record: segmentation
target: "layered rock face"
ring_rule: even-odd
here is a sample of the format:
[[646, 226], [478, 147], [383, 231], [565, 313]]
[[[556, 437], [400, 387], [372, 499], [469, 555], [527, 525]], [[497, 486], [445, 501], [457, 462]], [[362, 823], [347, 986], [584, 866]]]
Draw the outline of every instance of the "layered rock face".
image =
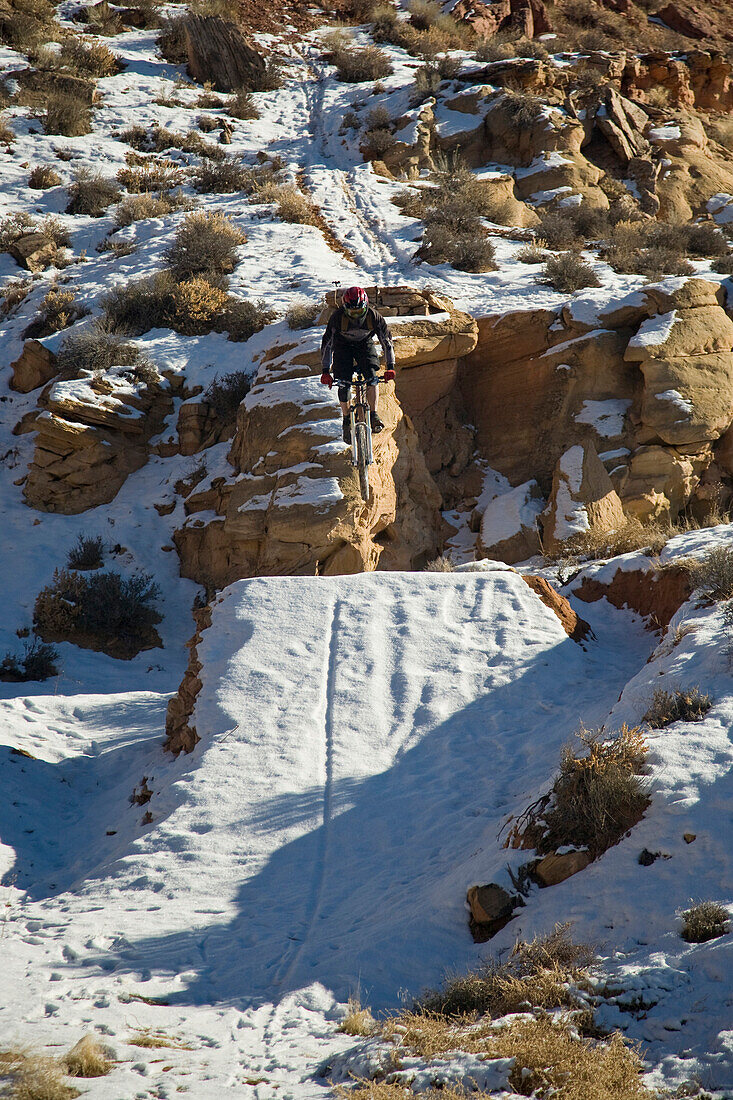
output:
[[[267, 350], [253, 385], [241, 406], [229, 458], [234, 473], [204, 481], [186, 500], [187, 522], [175, 535], [183, 575], [218, 586], [241, 578], [264, 574], [332, 575], [383, 569], [415, 568], [437, 553], [441, 543], [441, 496], [422, 451], [420, 429], [427, 436], [431, 414], [456, 399], [455, 384], [462, 357], [475, 347], [477, 324], [443, 298], [406, 288], [369, 288], [370, 299], [391, 322], [398, 367], [397, 394], [390, 383], [380, 394], [380, 412], [386, 429], [374, 438], [375, 463], [370, 469], [371, 497], [367, 504], [360, 497], [348, 449], [341, 440], [341, 419], [335, 394], [318, 383], [320, 328]], [[453, 446], [444, 439], [440, 447], [426, 450], [435, 473], [446, 463], [467, 467], [474, 451], [457, 422]], [[406, 413], [412, 409], [417, 424]]]
[[[557, 316], [547, 309], [480, 318], [478, 346], [465, 360], [457, 379], [468, 415], [476, 426], [478, 450], [491, 466], [519, 487], [517, 530], [503, 532], [503, 540], [514, 538], [522, 549], [533, 545], [530, 519], [523, 527], [519, 513], [532, 502], [527, 488], [534, 478], [551, 504], [544, 518], [544, 545], [553, 547], [586, 529], [609, 530], [631, 515], [642, 519], [675, 517], [692, 497], [715, 456], [714, 446], [719, 439], [720, 469], [728, 470], [730, 445], [726, 432], [733, 419], [733, 325], [724, 308], [721, 287], [701, 279], [675, 279], [634, 293], [601, 309], [595, 306], [593, 292], [566, 305]], [[493, 556], [513, 555], [513, 548], [492, 542], [489, 512], [480, 538], [485, 552]]]
[[148, 384], [135, 380], [133, 368], [112, 367], [99, 379], [90, 371], [83, 371], [79, 378], [51, 383], [38, 400], [42, 410], [35, 420], [35, 452], [24, 487], [24, 498], [29, 505], [42, 511], [76, 514], [112, 500], [129, 474], [144, 465], [148, 457], [148, 442], [161, 428], [172, 403], [167, 384]]

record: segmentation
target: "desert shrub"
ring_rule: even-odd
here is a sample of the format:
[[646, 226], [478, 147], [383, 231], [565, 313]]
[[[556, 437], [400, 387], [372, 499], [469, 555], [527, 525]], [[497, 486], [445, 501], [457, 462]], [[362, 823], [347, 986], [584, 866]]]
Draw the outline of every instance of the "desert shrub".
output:
[[727, 253], [727, 242], [716, 228], [708, 223], [693, 225], [669, 225], [658, 222], [620, 222], [615, 226], [606, 254], [609, 263], [619, 272], [640, 274], [651, 279], [659, 279], [668, 274], [681, 275], [693, 274], [694, 270], [685, 257], [689, 255], [706, 256], [719, 256]]
[[57, 218], [50, 216], [38, 220], [25, 212], [17, 212], [0, 219], [0, 252], [5, 252], [13, 243], [26, 234], [35, 233], [40, 233], [58, 248], [68, 245], [69, 241], [67, 231]]
[[215, 375], [204, 391], [202, 397], [213, 409], [219, 419], [226, 423], [235, 420], [239, 406], [251, 387], [251, 380], [246, 371], [235, 371], [222, 376]]
[[702, 559], [686, 559], [684, 564], [696, 588], [705, 596], [712, 600], [727, 600], [733, 598], [733, 547], [718, 546], [711, 549]]
[[208, 115], [203, 115], [198, 117], [197, 122], [198, 129], [203, 133], [211, 133], [219, 127], [219, 122], [215, 117]]
[[67, 567], [72, 570], [82, 571], [100, 568], [103, 564], [104, 543], [100, 535], [90, 536], [79, 534], [77, 541], [67, 555]]
[[495, 1019], [520, 1010], [528, 1003], [537, 1008], [546, 1009], [577, 1006], [579, 999], [572, 987], [579, 983], [587, 986], [589, 978], [588, 969], [595, 960], [595, 954], [588, 945], [574, 943], [569, 936], [569, 925], [557, 925], [551, 933], [528, 942], [517, 941], [507, 961], [500, 964], [492, 960], [484, 964], [477, 970], [449, 979], [441, 990], [427, 990], [415, 1003], [413, 1011], [435, 1015], [448, 1019], [487, 1015]]
[[427, 563], [425, 567], [424, 571], [429, 572], [441, 572], [439, 573], [452, 572], [455, 570], [455, 564], [450, 554], [444, 554]]
[[9, 128], [5, 121], [0, 116], [0, 144], [4, 145], [8, 147], [12, 145], [16, 139], [16, 136], [13, 130]]
[[284, 222], [294, 224], [318, 224], [318, 210], [305, 194], [295, 186], [290, 184], [281, 185], [272, 182], [266, 183], [255, 190], [253, 197], [254, 201], [268, 203], [275, 203], [277, 207], [277, 216]]
[[442, 78], [437, 67], [429, 62], [415, 72], [414, 88], [410, 97], [412, 105], [419, 105], [429, 98], [436, 97]]
[[727, 910], [717, 902], [709, 901], [704, 901], [693, 906], [682, 914], [683, 926], [681, 933], [682, 938], [691, 943], [702, 943], [728, 933], [728, 925], [729, 915]]
[[128, 256], [137, 252], [138, 246], [135, 242], [122, 240], [113, 240], [110, 236], [106, 237], [95, 246], [94, 250], [110, 259], [116, 259]]
[[108, 1052], [94, 1036], [87, 1034], [69, 1051], [62, 1057], [61, 1062], [69, 1076], [80, 1078], [94, 1078], [107, 1075], [112, 1069], [114, 1064], [110, 1057]]
[[157, 194], [149, 192], [127, 196], [117, 207], [114, 214], [115, 225], [119, 228], [123, 228], [138, 221], [153, 218], [161, 218], [178, 209], [190, 209], [194, 201], [177, 189]]
[[699, 721], [706, 715], [712, 704], [712, 700], [710, 696], [701, 692], [699, 687], [695, 686], [686, 691], [675, 689], [672, 693], [662, 689], [655, 690], [650, 705], [641, 720], [656, 729], [663, 728], [677, 721]]
[[693, 255], [707, 258], [728, 255], [728, 243], [725, 237], [717, 227], [711, 221], [685, 226], [687, 233], [687, 250]]
[[85, 315], [88, 311], [77, 303], [73, 291], [52, 286], [43, 299], [40, 309], [23, 334], [25, 338], [41, 339], [63, 329], [68, 327]]
[[382, 105], [378, 105], [370, 110], [366, 118], [365, 129], [368, 131], [387, 128], [391, 122], [391, 118], [388, 110]]
[[432, 0], [408, 0], [408, 10], [410, 14], [410, 23], [419, 30], [426, 30], [430, 27], [440, 23], [444, 17], [442, 9], [439, 4]]
[[82, 136], [91, 132], [91, 108], [79, 98], [57, 91], [48, 95], [43, 120], [44, 129], [47, 134], [71, 137]]
[[546, 109], [546, 105], [540, 98], [524, 92], [508, 91], [505, 95], [504, 106], [509, 119], [514, 126], [522, 128], [532, 126]]
[[217, 278], [232, 272], [237, 262], [237, 248], [246, 242], [246, 235], [221, 213], [196, 212], [188, 214], [178, 228], [173, 242], [165, 253], [165, 259], [176, 277], [183, 280], [197, 275]]
[[594, 209], [583, 203], [579, 206], [542, 212], [538, 231], [547, 242], [547, 246], [553, 250], [582, 248], [588, 241], [604, 238], [611, 232], [608, 212]]
[[282, 63], [277, 58], [270, 58], [266, 63], [264, 72], [258, 73], [252, 81], [250, 90], [254, 92], [265, 92], [277, 90], [282, 87], [285, 77], [283, 71]]
[[15, 279], [5, 284], [0, 291], [0, 313], [5, 316], [11, 315], [20, 305], [24, 301], [32, 286], [32, 280], [28, 279]]
[[[636, 517], [628, 517], [622, 526], [612, 531], [589, 531], [573, 538], [562, 551], [564, 558], [572, 557], [576, 560], [592, 560], [605, 559], [632, 552], [642, 550], [652, 554], [658, 553], [675, 534], [679, 533], [678, 527], [658, 520], [643, 522]], [[553, 560], [551, 555], [545, 554], [547, 560]]]
[[241, 88], [235, 92], [228, 105], [228, 113], [231, 117], [243, 120], [253, 120], [259, 118], [260, 114], [255, 103], [253, 96], [249, 89]]
[[131, 657], [141, 649], [151, 647], [159, 642], [155, 628], [161, 617], [154, 605], [159, 596], [159, 589], [150, 574], [143, 573], [127, 578], [116, 572], [93, 572], [88, 576], [64, 569], [55, 571], [53, 581], [39, 593], [34, 606], [34, 622], [41, 636], [50, 641], [75, 640], [96, 645], [119, 656]]
[[544, 273], [541, 282], [552, 287], [558, 291], [570, 293], [586, 287], [597, 287], [601, 285], [591, 265], [572, 253], [564, 253], [557, 256], [548, 257], [544, 266]]
[[114, 366], [129, 366], [148, 374], [155, 369], [151, 361], [138, 346], [129, 342], [106, 326], [105, 321], [97, 319], [87, 327], [70, 333], [66, 336], [57, 352], [57, 364], [61, 373], [67, 377], [76, 377], [82, 371], [103, 372]]
[[547, 257], [546, 253], [547, 245], [546, 239], [542, 238], [534, 241], [518, 250], [514, 258], [521, 262], [530, 265], [537, 265], [545, 263]]
[[186, 16], [177, 16], [170, 19], [166, 19], [162, 22], [159, 34], [157, 38], [157, 44], [163, 58], [173, 64], [185, 64], [188, 60], [188, 54], [184, 26]]
[[721, 258], [714, 261], [712, 265], [714, 271], [719, 273], [728, 275], [733, 274], [733, 253], [729, 253]]
[[376, 129], [368, 131], [365, 136], [365, 159], [370, 160], [378, 159], [395, 146], [395, 138], [389, 129], [383, 129]]
[[344, 47], [333, 53], [331, 59], [337, 70], [337, 77], [340, 81], [348, 83], [359, 83], [376, 80], [386, 77], [392, 73], [392, 66], [386, 54], [374, 46], [367, 46], [363, 48]]
[[120, 188], [114, 181], [86, 167], [80, 167], [74, 171], [73, 181], [68, 188], [69, 201], [66, 208], [66, 213], [96, 217], [103, 215], [109, 205], [118, 201], [120, 197]]
[[639, 274], [650, 280], [657, 281], [668, 275], [694, 275], [694, 269], [683, 255], [672, 250], [659, 247], [653, 247], [645, 249], [639, 249], [627, 254], [615, 251], [609, 253], [608, 260], [611, 265], [618, 272], [628, 274]]
[[30, 639], [26, 639], [23, 643], [23, 653], [19, 656], [8, 652], [0, 664], [0, 680], [14, 682], [43, 681], [58, 674], [57, 662], [59, 657], [58, 651], [51, 645], [43, 642], [35, 635]]
[[529, 825], [527, 834], [540, 854], [545, 854], [567, 845], [588, 850], [592, 860], [620, 840], [628, 829], [639, 821], [648, 803], [646, 784], [639, 774], [648, 748], [639, 728], [629, 729], [625, 724], [618, 735], [601, 739], [600, 733], [584, 730], [578, 734], [581, 746], [588, 750], [582, 757], [569, 745], [562, 751], [560, 770], [549, 796], [545, 796], [526, 813]]
[[199, 193], [212, 194], [232, 193], [250, 190], [252, 183], [252, 171], [241, 164], [232, 159], [225, 159], [218, 163], [205, 162], [194, 172], [192, 180], [193, 186]]
[[32, 170], [29, 176], [28, 185], [30, 189], [44, 190], [59, 185], [62, 181], [60, 176], [51, 165], [39, 165]]
[[255, 301], [239, 299], [230, 296], [224, 322], [224, 329], [228, 331], [230, 340], [238, 342], [245, 341], [275, 319], [276, 314], [262, 298]]
[[449, 263], [458, 270], [475, 273], [496, 269], [494, 247], [482, 229], [478, 230], [479, 235], [469, 229], [461, 231], [444, 224], [431, 223], [427, 226], [419, 252], [419, 257], [429, 264]]
[[305, 329], [314, 326], [322, 308], [320, 303], [310, 302], [299, 302], [292, 305], [286, 313], [286, 318], [288, 325], [291, 330]]
[[246, 340], [272, 320], [274, 315], [264, 302], [254, 302], [235, 298], [198, 275], [180, 283], [170, 272], [164, 271], [129, 284], [116, 286], [103, 300], [102, 305], [107, 324], [112, 332], [140, 335], [155, 327], [169, 327], [185, 335], [201, 335], [211, 331], [228, 332], [231, 340], [238, 341]]
[[185, 181], [185, 174], [179, 167], [169, 160], [158, 161], [152, 160], [140, 166], [122, 168], [117, 173], [117, 181], [131, 194], [140, 194], [144, 193], [168, 191], [178, 187]]
[[46, 0], [13, 0], [12, 4], [5, 4], [0, 12], [0, 42], [21, 53], [28, 53], [58, 36], [60, 28], [54, 19], [55, 13], [54, 6]]
[[518, 57], [523, 58], [539, 60], [547, 60], [550, 55], [544, 43], [535, 39], [523, 39], [516, 43], [516, 53]]
[[493, 37], [480, 40], [474, 52], [477, 60], [484, 63], [489, 63], [497, 61], [503, 61], [516, 56], [516, 51], [512, 44], [496, 37]]
[[62, 65], [81, 77], [90, 77], [101, 78], [113, 75], [121, 71], [122, 65], [114, 53], [103, 43], [86, 42], [80, 36], [64, 40], [58, 55], [59, 60]]

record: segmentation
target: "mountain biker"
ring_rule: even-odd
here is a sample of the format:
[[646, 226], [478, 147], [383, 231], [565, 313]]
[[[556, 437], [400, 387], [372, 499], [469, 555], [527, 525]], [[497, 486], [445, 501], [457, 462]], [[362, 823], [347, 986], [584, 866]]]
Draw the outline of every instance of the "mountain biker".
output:
[[377, 412], [377, 374], [379, 366], [379, 354], [372, 337], [376, 336], [384, 352], [386, 367], [384, 377], [386, 381], [394, 379], [395, 356], [391, 335], [382, 315], [369, 305], [366, 290], [355, 286], [344, 291], [341, 304], [329, 319], [321, 343], [321, 355], [323, 370], [320, 382], [331, 387], [335, 376], [338, 383], [338, 395], [343, 418], [343, 438], [346, 443], [351, 443], [351, 430], [348, 401], [350, 384], [355, 369], [363, 374], [367, 382], [367, 398], [370, 411], [370, 422], [372, 433], [383, 431], [384, 424]]

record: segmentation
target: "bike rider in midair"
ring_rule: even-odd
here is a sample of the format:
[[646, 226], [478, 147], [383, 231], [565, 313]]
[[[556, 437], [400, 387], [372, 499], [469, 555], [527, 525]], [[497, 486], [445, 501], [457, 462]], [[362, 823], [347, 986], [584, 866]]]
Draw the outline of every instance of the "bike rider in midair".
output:
[[355, 368], [363, 374], [367, 382], [367, 398], [370, 410], [370, 423], [373, 434], [379, 432], [385, 427], [377, 412], [377, 387], [379, 363], [379, 354], [372, 337], [376, 336], [384, 352], [386, 367], [384, 377], [386, 381], [394, 379], [395, 356], [391, 335], [382, 315], [370, 305], [365, 290], [360, 287], [351, 287], [344, 292], [341, 306], [337, 308], [329, 320], [321, 341], [321, 355], [323, 370], [320, 380], [322, 384], [332, 387], [334, 376], [338, 383], [338, 395], [343, 418], [343, 438], [346, 443], [351, 443], [351, 429], [348, 406], [349, 390]]

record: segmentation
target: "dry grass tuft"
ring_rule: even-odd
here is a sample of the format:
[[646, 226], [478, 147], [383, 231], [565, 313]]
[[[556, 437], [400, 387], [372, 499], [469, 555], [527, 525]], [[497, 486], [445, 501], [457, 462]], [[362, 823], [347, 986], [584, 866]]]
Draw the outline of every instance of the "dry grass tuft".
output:
[[0, 313], [4, 316], [8, 316], [14, 313], [19, 307], [25, 299], [33, 285], [31, 279], [15, 279], [5, 284], [0, 293]]
[[73, 1100], [80, 1095], [79, 1090], [66, 1084], [63, 1079], [63, 1070], [57, 1060], [23, 1051], [2, 1051], [0, 1055], [0, 1074], [9, 1080], [3, 1094], [9, 1100]]
[[591, 859], [595, 859], [622, 838], [624, 834], [640, 820], [649, 801], [645, 782], [640, 775], [648, 748], [640, 727], [629, 728], [625, 723], [618, 735], [602, 737], [600, 731], [581, 730], [578, 736], [582, 756], [571, 746], [566, 746], [562, 753], [560, 769], [549, 796], [545, 796], [525, 813], [528, 826], [525, 833], [540, 854], [546, 854], [564, 846], [587, 849]]
[[45, 111], [42, 120], [46, 134], [71, 137], [82, 136], [91, 133], [91, 112], [89, 106], [79, 99], [73, 96], [59, 92], [53, 92], [47, 97]]
[[210, 405], [221, 423], [231, 423], [236, 420], [237, 412], [241, 403], [251, 387], [251, 378], [245, 370], [231, 372], [222, 376], [215, 375], [202, 394], [202, 399]]
[[711, 550], [701, 559], [686, 559], [684, 563], [696, 588], [705, 596], [712, 600], [727, 600], [733, 598], [733, 547], [716, 547]]
[[[604, 559], [642, 550], [650, 554], [659, 554], [670, 538], [684, 530], [684, 525], [674, 525], [655, 520], [642, 523], [637, 517], [629, 517], [621, 528], [611, 531], [589, 531], [573, 538], [566, 543], [561, 552], [561, 559], [566, 562]], [[544, 554], [547, 561], [553, 560], [552, 555]]]
[[261, 117], [250, 89], [242, 88], [235, 92], [230, 101], [228, 107], [228, 113], [230, 117], [242, 120], [253, 120]]
[[348, 45], [343, 45], [331, 53], [329, 60], [337, 68], [337, 77], [340, 81], [348, 83], [360, 83], [382, 79], [390, 75], [392, 71], [392, 66], [386, 54], [375, 46], [367, 46], [363, 48], [358, 48]]
[[60, 185], [62, 181], [60, 176], [51, 165], [38, 165], [29, 174], [28, 184], [29, 188], [37, 190], [43, 190]]
[[711, 696], [700, 691], [699, 687], [695, 686], [686, 691], [676, 689], [673, 693], [659, 688], [654, 692], [651, 703], [641, 720], [657, 730], [678, 721], [699, 721], [706, 715], [712, 704]]
[[135, 1046], [146, 1049], [150, 1049], [167, 1048], [188, 1050], [193, 1048], [182, 1040], [175, 1038], [169, 1037], [159, 1030], [148, 1028], [139, 1028], [132, 1038], [127, 1041], [129, 1045]]
[[450, 554], [444, 554], [426, 563], [424, 570], [425, 572], [446, 573], [455, 571], [455, 564]]
[[358, 999], [349, 998], [347, 1014], [339, 1026], [338, 1031], [353, 1036], [367, 1037], [372, 1035], [378, 1030], [378, 1025], [369, 1008], [363, 1008]]
[[728, 933], [729, 929], [729, 915], [727, 910], [717, 902], [709, 901], [704, 901], [693, 906], [682, 914], [683, 926], [681, 933], [682, 938], [691, 943], [702, 943]]
[[81, 1078], [94, 1078], [108, 1075], [114, 1064], [108, 1051], [94, 1036], [87, 1034], [61, 1059], [69, 1076]]
[[165, 259], [175, 277], [182, 280], [196, 276], [216, 280], [233, 271], [237, 261], [237, 249], [246, 242], [246, 235], [221, 213], [211, 212], [188, 213], [177, 229], [174, 241], [165, 252]]
[[588, 945], [574, 943], [569, 937], [569, 925], [556, 925], [552, 933], [528, 942], [518, 941], [507, 961], [501, 964], [491, 961], [476, 971], [449, 979], [442, 990], [427, 991], [415, 1004], [414, 1011], [419, 1020], [421, 1013], [446, 1020], [486, 1015], [496, 1018], [533, 1007], [545, 1009], [562, 1007], [585, 1008], [585, 1002], [577, 990], [589, 988], [589, 968], [596, 957]]
[[114, 214], [114, 221], [117, 228], [123, 228], [138, 221], [153, 218], [161, 218], [178, 209], [189, 209], [195, 202], [178, 190], [155, 194], [148, 192], [127, 196], [117, 207]]
[[318, 210], [305, 194], [292, 184], [278, 184], [271, 180], [266, 180], [253, 192], [253, 201], [261, 203], [274, 203], [277, 208], [277, 215], [281, 221], [292, 224], [317, 225], [319, 221]]
[[311, 327], [316, 324], [317, 319], [320, 314], [322, 307], [320, 303], [306, 302], [297, 302], [290, 307], [286, 313], [286, 318], [288, 325], [291, 330], [297, 330]]
[[131, 166], [120, 169], [117, 173], [117, 181], [132, 195], [154, 192], [166, 192], [178, 187], [185, 182], [185, 173], [175, 162], [168, 160], [156, 160], [152, 159], [141, 165]]
[[102, 216], [110, 205], [118, 201], [120, 197], [120, 188], [114, 181], [103, 176], [98, 172], [85, 167], [81, 167], [75, 170], [72, 183], [68, 188], [69, 201], [66, 208], [66, 213], [96, 217]]

